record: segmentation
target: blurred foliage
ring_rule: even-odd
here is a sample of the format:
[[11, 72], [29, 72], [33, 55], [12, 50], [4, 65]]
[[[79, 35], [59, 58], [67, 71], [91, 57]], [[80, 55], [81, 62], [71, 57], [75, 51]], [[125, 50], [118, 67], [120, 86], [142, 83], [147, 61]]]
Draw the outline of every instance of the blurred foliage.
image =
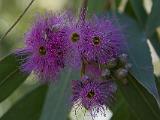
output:
[[[14, 105], [9, 111], [5, 113], [3, 117], [2, 116], [1, 120], [12, 120], [10, 119], [17, 120], [29, 120], [27, 119], [34, 120], [38, 120], [40, 118], [41, 114], [41, 110], [43, 107], [44, 102], [48, 87], [49, 86], [43, 85], [41, 86], [36, 88], [28, 94], [25, 96]], [[32, 107], [33, 106], [35, 107]]]
[[[66, 117], [70, 109], [66, 109], [67, 103], [63, 100], [68, 99], [65, 95], [59, 95], [58, 91], [64, 92], [67, 89], [69, 82], [63, 85], [67, 88], [61, 89], [61, 87], [53, 88], [54, 85], [49, 86], [49, 91], [47, 86], [35, 87], [40, 85], [34, 85], [35, 78], [31, 76], [30, 83], [24, 82], [26, 80], [26, 76], [20, 76], [21, 73], [13, 74], [12, 72], [18, 67], [17, 62], [12, 54], [10, 56], [3, 58], [14, 50], [23, 46], [23, 36], [33, 21], [36, 13], [43, 13], [48, 10], [58, 11], [66, 9], [71, 9], [77, 16], [80, 9], [81, 4], [81, 0], [36, 0], [27, 13], [23, 17], [13, 30], [9, 33], [7, 37], [2, 41], [0, 41], [0, 76], [0, 118], [4, 113], [4, 115], [0, 120], [24, 120], [30, 118], [30, 120], [38, 120], [41, 116], [41, 120], [58, 119], [65, 120], [63, 113]], [[146, 62], [147, 59], [150, 59], [149, 49], [143, 46], [147, 46], [146, 40], [149, 39], [155, 51], [154, 51], [160, 58], [160, 39], [157, 34], [156, 28], [160, 26], [160, 0], [153, 0], [153, 6], [150, 12], [148, 14], [144, 6], [151, 6], [150, 4], [144, 5], [144, 0], [89, 0], [89, 4], [88, 8], [89, 16], [93, 13], [99, 13], [109, 11], [118, 11], [124, 13], [132, 18], [140, 27], [141, 31], [146, 38], [144, 38], [145, 42], [144, 44], [136, 41], [143, 39], [137, 39], [133, 37], [137, 35], [141, 32], [136, 33], [138, 30], [133, 31], [132, 41], [134, 38], [137, 44], [134, 55], [137, 55], [136, 59], [140, 58], [142, 61], [138, 66]], [[135, 119], [144, 120], [159, 119], [160, 112], [158, 107], [153, 97], [138, 83], [133, 76], [130, 76], [129, 81], [129, 87], [120, 84], [120, 89], [117, 96], [115, 104], [110, 108], [113, 112], [112, 120], [130, 120]], [[30, 0], [0, 0], [0, 37], [4, 34], [26, 7], [29, 4]], [[145, 70], [148, 70], [151, 65], [151, 59], [150, 61], [142, 66], [144, 74], [142, 75], [147, 77], [143, 81], [142, 79], [143, 84], [148, 81], [149, 86], [154, 84], [149, 90], [154, 90], [150, 93], [158, 95], [155, 93], [155, 89], [154, 77], [151, 82], [146, 75], [151, 74], [153, 75], [153, 71], [146, 72]], [[160, 81], [158, 76], [156, 81], [159, 92], [160, 92]], [[58, 107], [54, 112], [54, 108], [56, 105], [56, 101], [59, 101]], [[156, 67], [155, 71], [160, 71], [160, 69]], [[140, 77], [142, 76], [141, 69], [137, 68], [140, 70]], [[134, 112], [137, 108], [138, 110], [138, 114]], [[62, 79], [70, 79], [62, 76]], [[146, 65], [149, 67], [145, 69]], [[12, 75], [8, 77], [9, 73]], [[141, 53], [139, 56], [136, 54]], [[43, 111], [42, 115], [39, 114]], [[144, 48], [147, 49], [147, 54], [146, 51]], [[44, 102], [44, 108], [42, 107]], [[70, 94], [68, 92], [66, 95]], [[160, 63], [158, 60], [158, 64]], [[54, 103], [51, 102], [55, 101]]]
[[[56, 87], [54, 84], [49, 86], [49, 90], [47, 96], [46, 101], [44, 105], [44, 108], [42, 112], [41, 119], [39, 120], [54, 120], [52, 119], [61, 120], [65, 119], [69, 116], [68, 112], [69, 114], [71, 107], [71, 80], [79, 79], [81, 77], [78, 75], [79, 71], [76, 72], [72, 70], [64, 70], [59, 79], [58, 84], [57, 82]], [[59, 113], [63, 113], [63, 115], [59, 115]], [[75, 74], [72, 74], [73, 73]]]
[[[19, 68], [20, 64], [19, 66], [19, 60], [18, 62], [15, 56], [15, 55], [12, 54], [8, 56], [3, 59], [0, 63], [1, 68], [0, 71], [1, 76], [0, 77], [0, 102], [1, 102], [7, 98], [19, 85], [23, 83], [28, 76], [30, 74], [22, 74], [22, 73]], [[8, 66], [10, 67], [8, 70]]]
[[[134, 114], [133, 116], [133, 112], [130, 108], [129, 110], [129, 106], [127, 102], [124, 98], [120, 90], [118, 90], [116, 96], [117, 96], [115, 101], [114, 105], [111, 106], [111, 111], [112, 109], [113, 115], [112, 120], [119, 120], [117, 119], [121, 120], [119, 119], [124, 120], [134, 120], [138, 118], [135, 118]], [[117, 101], [119, 102], [116, 102]]]

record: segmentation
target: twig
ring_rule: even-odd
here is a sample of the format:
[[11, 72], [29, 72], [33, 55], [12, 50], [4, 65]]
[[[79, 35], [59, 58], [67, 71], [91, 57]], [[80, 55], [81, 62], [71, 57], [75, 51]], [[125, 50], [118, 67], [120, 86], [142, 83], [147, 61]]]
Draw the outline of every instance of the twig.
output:
[[30, 7], [33, 3], [35, 0], [31, 0], [31, 1], [24, 11], [22, 13], [13, 24], [6, 32], [0, 39], [0, 41], [4, 39], [8, 34], [16, 25], [21, 19]]

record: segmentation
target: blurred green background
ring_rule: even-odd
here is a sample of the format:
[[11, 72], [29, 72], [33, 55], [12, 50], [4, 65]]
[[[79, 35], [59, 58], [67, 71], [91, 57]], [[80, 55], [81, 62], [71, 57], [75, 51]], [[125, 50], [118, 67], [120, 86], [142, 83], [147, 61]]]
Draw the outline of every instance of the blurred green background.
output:
[[[78, 14], [79, 8], [80, 8], [81, 0], [35, 0], [35, 1], [31, 7], [16, 26], [7, 36], [3, 41], [0, 41], [0, 59], [1, 59], [8, 54], [19, 48], [23, 47], [23, 38], [24, 34], [28, 29], [31, 25], [34, 19], [35, 14], [38, 13], [43, 13], [46, 11], [51, 10], [55, 12], [58, 11], [62, 11], [66, 9], [69, 9], [75, 12], [75, 14]], [[24, 10], [28, 4], [29, 4], [30, 0], [0, 0], [0, 36], [2, 36], [9, 28], [14, 22], [17, 18]], [[109, 9], [115, 9], [115, 7], [120, 12], [125, 12], [126, 8], [129, 11], [126, 13], [132, 17], [134, 17], [135, 16], [131, 13], [133, 12], [130, 8], [130, 3], [129, 5], [128, 0], [116, 0], [116, 4], [111, 0], [90, 0], [89, 5], [89, 12], [91, 13], [94, 11], [99, 12], [103, 12]], [[13, 103], [14, 103], [26, 93], [31, 90], [37, 86], [38, 86], [37, 81], [33, 80], [35, 78], [32, 76], [30, 76], [27, 81], [16, 90], [11, 96], [1, 103], [0, 104], [0, 117], [10, 108]], [[160, 64], [159, 59], [154, 49], [150, 43], [149, 41], [148, 43], [150, 47], [154, 64], [155, 73], [160, 76]], [[147, 13], [149, 14], [151, 10], [152, 5], [152, 1], [150, 0], [143, 0], [144, 6]], [[83, 109], [81, 115], [76, 115], [79, 117], [84, 117], [83, 114], [84, 114]], [[110, 118], [112, 113], [108, 111], [108, 118]], [[103, 120], [102, 118], [98, 118], [98, 119]], [[159, 28], [156, 30], [159, 31]], [[74, 113], [71, 114], [74, 116]], [[106, 4], [102, 4], [102, 2], [104, 3]], [[85, 118], [88, 119], [90, 118]]]

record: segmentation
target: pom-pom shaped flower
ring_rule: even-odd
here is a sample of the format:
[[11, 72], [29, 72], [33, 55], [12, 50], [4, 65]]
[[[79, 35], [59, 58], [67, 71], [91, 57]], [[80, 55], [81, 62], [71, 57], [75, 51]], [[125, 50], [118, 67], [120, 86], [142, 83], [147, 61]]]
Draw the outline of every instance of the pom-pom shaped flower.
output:
[[82, 47], [82, 42], [85, 36], [84, 35], [85, 33], [84, 28], [85, 24], [82, 25], [75, 17], [71, 16], [68, 19], [68, 23], [66, 27], [64, 28], [65, 34], [66, 34], [64, 39], [66, 40], [67, 44], [67, 51], [66, 64], [73, 68], [80, 68], [81, 62], [81, 52], [80, 48]]
[[123, 44], [123, 37], [121, 32], [119, 28], [113, 24], [111, 20], [102, 18], [94, 17], [87, 23], [87, 24], [85, 28], [85, 36], [83, 40], [83, 45], [82, 49], [83, 57], [88, 61], [94, 61], [100, 64], [104, 64], [108, 62], [111, 58], [114, 58], [118, 56], [120, 52], [122, 47], [124, 47]]
[[29, 31], [26, 33], [25, 38], [25, 48], [19, 52], [17, 53], [19, 54], [23, 54], [28, 55], [24, 61], [22, 65], [22, 70], [28, 72], [34, 71], [38, 76], [38, 77], [44, 81], [47, 80], [51, 80], [55, 78], [60, 70], [60, 69], [64, 67], [64, 58], [66, 49], [65, 48], [65, 41], [63, 41], [63, 33], [61, 29], [63, 24], [64, 24], [63, 21], [62, 16], [58, 16], [50, 14], [46, 14], [44, 18], [44, 16], [39, 16], [37, 20]]
[[73, 95], [72, 99], [76, 107], [78, 104], [78, 107], [82, 106], [89, 110], [92, 116], [95, 117], [98, 112], [102, 112], [103, 115], [104, 106], [109, 106], [109, 104], [111, 101], [116, 90], [116, 86], [115, 85], [112, 81], [108, 80], [104, 81], [96, 80], [91, 80], [87, 77], [85, 77], [80, 81], [73, 81], [72, 83], [72, 87]]

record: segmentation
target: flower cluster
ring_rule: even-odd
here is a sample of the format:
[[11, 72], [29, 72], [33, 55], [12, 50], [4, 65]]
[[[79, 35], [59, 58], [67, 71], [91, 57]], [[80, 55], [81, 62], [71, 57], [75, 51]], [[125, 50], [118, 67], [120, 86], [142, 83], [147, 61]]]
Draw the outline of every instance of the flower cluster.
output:
[[[72, 92], [73, 90], [72, 102], [75, 104], [80, 103], [79, 105], [84, 107], [92, 113], [93, 117], [101, 108], [104, 109], [104, 106], [108, 106], [111, 101], [116, 90], [116, 86], [110, 74], [111, 71], [115, 71], [119, 70], [118, 75], [122, 70], [117, 69], [115, 60], [124, 58], [124, 55], [122, 54], [122, 50], [125, 46], [124, 45], [124, 39], [122, 33], [120, 29], [111, 19], [101, 18], [94, 16], [84, 22], [77, 20], [75, 16], [67, 12], [63, 14], [56, 14], [48, 13], [43, 16], [38, 16], [36, 20], [31, 28], [25, 35], [25, 47], [17, 53], [21, 55], [23, 54], [27, 56], [24, 60], [21, 69], [26, 72], [34, 72], [42, 82], [51, 81], [56, 79], [62, 69], [66, 67], [70, 67], [74, 69], [81, 69], [81, 80], [73, 81], [72, 84]], [[108, 70], [111, 68], [116, 68], [116, 70]]]
[[78, 109], [80, 107], [84, 107], [88, 110], [90, 111], [92, 117], [94, 117], [101, 111], [102, 114], [105, 115], [104, 109], [105, 111], [105, 106], [109, 106], [109, 105], [113, 98], [113, 96], [116, 90], [116, 86], [114, 82], [111, 80], [102, 80], [104, 81], [97, 79], [91, 79], [86, 76], [85, 76], [80, 80], [76, 80], [72, 81], [73, 96], [72, 99], [73, 103], [75, 103], [75, 108], [77, 105]]
[[73, 93], [72, 98], [73, 105], [76, 110], [76, 112], [79, 108], [84, 107], [85, 109], [90, 111], [91, 115], [93, 118], [99, 113], [100, 113], [105, 116], [105, 109], [110, 106], [110, 104], [114, 98], [114, 94], [116, 93], [117, 87], [114, 80], [118, 80], [122, 81], [123, 84], [127, 84], [127, 78], [128, 72], [131, 67], [131, 65], [132, 64], [128, 63], [128, 59], [127, 54], [122, 54], [117, 57], [113, 59], [113, 58], [108, 61], [104, 66], [99, 66], [99, 64], [95, 63], [86, 64], [85, 71], [85, 73], [80, 80], [73, 80], [72, 83], [72, 89]]

